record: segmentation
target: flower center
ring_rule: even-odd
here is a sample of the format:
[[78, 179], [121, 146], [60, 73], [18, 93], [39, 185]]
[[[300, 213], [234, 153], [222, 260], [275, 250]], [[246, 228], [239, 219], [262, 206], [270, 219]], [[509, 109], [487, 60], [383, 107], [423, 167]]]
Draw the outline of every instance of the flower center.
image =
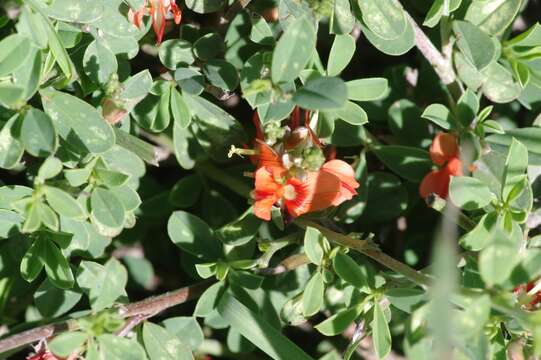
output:
[[293, 200], [297, 197], [297, 193], [293, 185], [287, 184], [289, 185], [285, 185], [283, 189], [283, 195], [284, 199], [289, 201]]

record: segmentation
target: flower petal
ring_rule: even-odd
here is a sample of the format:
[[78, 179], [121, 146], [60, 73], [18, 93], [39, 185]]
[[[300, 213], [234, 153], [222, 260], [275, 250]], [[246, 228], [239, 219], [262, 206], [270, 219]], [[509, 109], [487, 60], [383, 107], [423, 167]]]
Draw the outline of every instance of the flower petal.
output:
[[448, 175], [453, 176], [463, 176], [463, 170], [462, 163], [460, 159], [456, 157], [454, 157], [448, 161], [443, 170], [447, 172]]
[[274, 150], [274, 149], [261, 140], [256, 139], [256, 149], [259, 153], [253, 157], [256, 163], [257, 168], [264, 167], [270, 167], [283, 168], [282, 162], [278, 154]]
[[429, 150], [431, 158], [434, 164], [442, 166], [446, 161], [458, 156], [459, 151], [457, 139], [455, 135], [447, 133], [438, 133], [433, 140]]
[[280, 169], [271, 169], [264, 167], [260, 167], [255, 174], [255, 189], [253, 196], [255, 200], [254, 207], [254, 214], [261, 219], [269, 221], [271, 218], [271, 214], [272, 206], [281, 198], [283, 186], [275, 181], [275, 176], [281, 176]]
[[292, 216], [296, 217], [309, 212], [322, 210], [332, 206], [336, 198], [340, 196], [341, 183], [339, 178], [335, 175], [329, 172], [323, 171], [313, 172], [308, 173], [305, 180], [301, 182], [299, 179], [293, 178], [288, 180], [287, 184], [292, 185], [295, 189], [297, 196], [294, 200], [289, 200], [285, 202], [288, 211]]
[[346, 201], [352, 199], [353, 196], [357, 194], [356, 189], [360, 186], [355, 177], [355, 173], [352, 167], [347, 163], [341, 160], [331, 160], [324, 164], [321, 169], [323, 171], [329, 172], [333, 174], [339, 178], [341, 183], [340, 191], [340, 195], [334, 201], [333, 205], [337, 206]]
[[424, 177], [420, 185], [419, 190], [420, 196], [424, 199], [430, 195], [434, 193], [445, 199], [448, 195], [448, 191], [450, 180], [450, 175], [446, 171], [440, 170], [433, 170]]

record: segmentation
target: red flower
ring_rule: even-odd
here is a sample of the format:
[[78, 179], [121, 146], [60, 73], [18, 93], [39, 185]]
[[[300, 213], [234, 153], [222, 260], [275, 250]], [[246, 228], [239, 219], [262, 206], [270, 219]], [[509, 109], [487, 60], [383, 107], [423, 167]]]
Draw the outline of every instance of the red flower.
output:
[[429, 150], [431, 158], [434, 164], [441, 167], [437, 170], [433, 170], [424, 177], [419, 188], [420, 197], [425, 198], [434, 193], [445, 199], [448, 195], [448, 190], [451, 176], [463, 176], [462, 163], [459, 157], [459, 149], [456, 136], [448, 133], [438, 133], [434, 139]]
[[[537, 304], [541, 303], [541, 291], [538, 291], [534, 294], [528, 294], [536, 285], [536, 281], [531, 281], [526, 284], [519, 285], [513, 290], [515, 294], [519, 299], [519, 303], [520, 301], [526, 309], [533, 309]], [[524, 299], [528, 302], [525, 303], [520, 299]]]
[[141, 27], [143, 16], [148, 15], [152, 16], [152, 25], [157, 38], [157, 43], [160, 44], [163, 38], [166, 24], [167, 14], [172, 13], [175, 23], [180, 24], [182, 16], [182, 12], [176, 4], [175, 0], [145, 0], [144, 5], [136, 11], [129, 10], [128, 16], [131, 22], [137, 27]]
[[[264, 135], [258, 118], [255, 114], [253, 119], [256, 130], [255, 150], [241, 150], [233, 148], [239, 154], [252, 152], [251, 160], [256, 165], [255, 180], [255, 189], [253, 193], [255, 215], [264, 220], [270, 220], [272, 207], [277, 204], [294, 218], [306, 213], [325, 209], [333, 206], [337, 206], [353, 197], [359, 185], [355, 178], [355, 173], [352, 167], [344, 161], [334, 159], [318, 165], [319, 170], [299, 167], [298, 162], [291, 160], [292, 154], [302, 154], [304, 149], [316, 150], [322, 153], [321, 148], [322, 144], [308, 126], [305, 118], [305, 127], [299, 127], [300, 111], [297, 107], [292, 116], [290, 124], [290, 131], [286, 137], [281, 139], [276, 149], [264, 142]], [[282, 157], [287, 157], [289, 162], [286, 166]], [[316, 153], [316, 160], [311, 160], [317, 162], [318, 158]]]

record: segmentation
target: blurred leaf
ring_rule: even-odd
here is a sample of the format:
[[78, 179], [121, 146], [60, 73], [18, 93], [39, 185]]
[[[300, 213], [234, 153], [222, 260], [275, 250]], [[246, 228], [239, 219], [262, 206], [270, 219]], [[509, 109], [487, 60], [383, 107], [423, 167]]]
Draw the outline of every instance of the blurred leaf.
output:
[[192, 47], [190, 43], [184, 40], [174, 39], [165, 41], [160, 45], [159, 52], [159, 56], [160, 60], [164, 66], [171, 70], [175, 70], [179, 67], [192, 64], [194, 62], [194, 58], [192, 52]]
[[496, 196], [492, 193], [488, 187], [480, 181], [474, 178], [463, 176], [455, 176], [451, 178], [449, 189], [450, 197], [453, 203], [459, 207], [466, 210], [473, 210], [481, 208], [489, 204], [492, 200], [496, 200]]
[[87, 341], [88, 335], [84, 333], [79, 331], [73, 332], [66, 332], [59, 335], [54, 338], [49, 344], [51, 351], [56, 355], [63, 357], [67, 357], [77, 350]]
[[221, 316], [234, 328], [270, 357], [277, 360], [281, 359], [302, 360], [308, 360], [312, 359], [296, 345], [274, 328], [259, 315], [253, 312], [227, 292], [222, 298], [218, 306], [218, 310]]
[[478, 27], [485, 32], [491, 35], [498, 35], [504, 32], [514, 19], [522, 5], [522, 0], [493, 0], [488, 2], [478, 1], [473, 1], [466, 12], [465, 19]]
[[479, 70], [483, 70], [485, 68], [494, 60], [496, 49], [490, 37], [476, 26], [464, 21], [453, 21], [453, 29], [457, 37], [457, 45], [462, 52], [471, 63], [473, 65]]
[[394, 40], [400, 37], [406, 30], [407, 20], [404, 11], [391, 0], [359, 0], [358, 4], [362, 12], [362, 18], [367, 27], [376, 35], [381, 38], [387, 40]]
[[181, 359], [179, 360], [193, 359], [193, 356], [188, 346], [183, 343], [179, 337], [171, 334], [164, 328], [147, 321], [143, 324], [142, 336], [147, 353], [150, 359], [152, 360]]
[[316, 329], [321, 333], [326, 336], [334, 336], [343, 333], [360, 314], [360, 309], [357, 307], [341, 310], [315, 326]]
[[427, 151], [412, 147], [389, 145], [377, 145], [373, 150], [375, 154], [386, 166], [399, 175], [409, 181], [416, 182], [420, 182], [425, 175], [430, 171], [432, 165]]

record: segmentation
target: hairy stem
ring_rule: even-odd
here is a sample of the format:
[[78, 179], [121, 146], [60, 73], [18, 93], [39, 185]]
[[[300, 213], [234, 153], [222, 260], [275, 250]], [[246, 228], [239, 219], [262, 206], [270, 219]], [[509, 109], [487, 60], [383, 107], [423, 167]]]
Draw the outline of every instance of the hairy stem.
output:
[[430, 277], [389, 256], [376, 247], [370, 245], [367, 240], [358, 240], [347, 235], [338, 233], [309, 220], [297, 219], [295, 222], [303, 227], [310, 226], [317, 229], [326, 237], [331, 241], [337, 244], [354, 250], [369, 257], [388, 268], [398, 273], [403, 275], [420, 286], [427, 287], [430, 285], [431, 281]]

